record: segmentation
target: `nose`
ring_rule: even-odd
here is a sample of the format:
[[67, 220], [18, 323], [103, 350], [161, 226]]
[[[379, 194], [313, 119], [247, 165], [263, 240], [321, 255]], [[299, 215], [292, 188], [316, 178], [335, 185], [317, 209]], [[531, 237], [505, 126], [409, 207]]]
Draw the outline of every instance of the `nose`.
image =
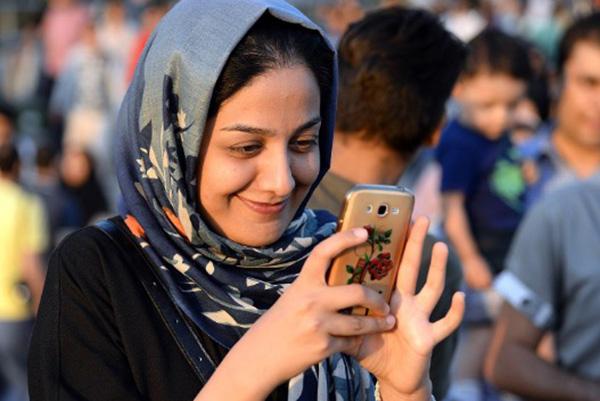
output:
[[264, 155], [264, 161], [260, 166], [260, 171], [258, 175], [259, 187], [262, 191], [269, 192], [279, 198], [287, 197], [295, 187], [296, 183], [292, 171], [291, 161], [287, 149], [283, 150], [277, 150]]

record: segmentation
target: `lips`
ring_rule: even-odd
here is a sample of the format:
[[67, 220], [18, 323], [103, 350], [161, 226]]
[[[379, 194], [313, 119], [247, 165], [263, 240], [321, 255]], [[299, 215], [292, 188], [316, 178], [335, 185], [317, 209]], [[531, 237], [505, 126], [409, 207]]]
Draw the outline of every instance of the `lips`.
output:
[[273, 215], [282, 212], [288, 203], [288, 199], [285, 199], [279, 202], [273, 202], [275, 203], [267, 202], [259, 202], [248, 199], [241, 196], [237, 195], [237, 198], [249, 208], [254, 211], [261, 214], [268, 215]]

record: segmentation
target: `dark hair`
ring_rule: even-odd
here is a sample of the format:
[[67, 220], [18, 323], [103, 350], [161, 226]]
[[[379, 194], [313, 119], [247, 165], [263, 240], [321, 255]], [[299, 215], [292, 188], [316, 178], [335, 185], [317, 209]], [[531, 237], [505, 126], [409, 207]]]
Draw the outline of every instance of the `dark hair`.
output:
[[466, 52], [463, 44], [444, 28], [436, 16], [424, 10], [389, 7], [368, 14], [361, 20], [351, 25], [339, 42], [339, 62], [340, 84], [336, 128], [345, 135], [360, 135], [365, 138], [380, 138], [387, 146], [408, 157], [421, 146], [433, 133], [445, 114], [445, 104], [452, 90], [463, 63]]
[[530, 44], [528, 48], [529, 59], [532, 70], [532, 76], [528, 82], [525, 96], [533, 102], [542, 121], [546, 121], [550, 117], [551, 97], [549, 84], [550, 78], [550, 73], [547, 61], [541, 52], [532, 45]]
[[47, 168], [52, 166], [56, 159], [57, 154], [53, 147], [49, 145], [42, 145], [38, 147], [35, 156], [35, 166], [39, 168]]
[[10, 143], [6, 144], [0, 146], [0, 173], [12, 173], [19, 162], [19, 156], [17, 151], [14, 145]]
[[487, 28], [479, 34], [468, 43], [468, 47], [469, 53], [467, 57], [463, 71], [463, 76], [470, 77], [481, 73], [498, 74], [505, 74], [519, 80], [528, 81], [532, 74], [526, 42], [494, 28]]
[[232, 52], [221, 73], [215, 85], [208, 113], [209, 118], [214, 116], [222, 103], [245, 86], [254, 78], [272, 69], [283, 67], [288, 67], [300, 64], [309, 68], [314, 75], [320, 90], [322, 108], [329, 103], [332, 81], [333, 53], [317, 31], [307, 29], [296, 24], [286, 23], [266, 14], [257, 21]]
[[595, 43], [600, 46], [600, 10], [575, 21], [565, 32], [560, 42], [558, 51], [557, 68], [560, 75], [562, 76], [564, 65], [571, 54], [576, 44], [582, 41], [590, 41]]
[[0, 116], [4, 116], [8, 121], [10, 125], [14, 127], [15, 123], [16, 123], [17, 113], [15, 109], [10, 105], [6, 102], [1, 99], [0, 100]]
[[172, 0], [149, 0], [146, 4], [145, 6], [145, 10], [152, 9], [165, 9], [170, 7], [172, 2]]

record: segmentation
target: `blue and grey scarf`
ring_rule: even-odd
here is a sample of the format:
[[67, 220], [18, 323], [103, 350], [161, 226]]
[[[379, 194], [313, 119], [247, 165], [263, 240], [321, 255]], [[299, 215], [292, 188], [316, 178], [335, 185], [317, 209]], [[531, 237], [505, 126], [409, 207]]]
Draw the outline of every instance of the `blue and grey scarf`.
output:
[[[201, 330], [222, 346], [230, 348], [246, 331], [278, 298], [297, 276], [307, 256], [315, 245], [335, 231], [335, 221], [307, 209], [299, 212], [279, 241], [267, 247], [253, 248], [235, 243], [217, 234], [208, 227], [199, 212], [197, 190], [198, 155], [213, 88], [231, 52], [256, 21], [266, 12], [281, 20], [318, 31], [316, 26], [298, 11], [283, 1], [273, 0], [182, 0], [163, 19], [146, 46], [120, 112], [116, 155], [119, 181], [128, 213], [125, 220], [177, 305]], [[353, 361], [341, 355], [335, 355], [290, 380], [288, 399], [292, 401], [309, 400], [372, 400], [372, 385], [369, 375]], [[335, 84], [322, 108], [322, 126], [320, 135], [321, 169], [317, 184], [329, 167], [335, 103]]]

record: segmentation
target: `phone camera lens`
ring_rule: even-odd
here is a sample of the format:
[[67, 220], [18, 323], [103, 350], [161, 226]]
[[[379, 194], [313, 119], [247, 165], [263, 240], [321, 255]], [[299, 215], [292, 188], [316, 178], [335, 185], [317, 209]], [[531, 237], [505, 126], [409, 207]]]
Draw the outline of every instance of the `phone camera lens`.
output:
[[386, 214], [387, 216], [388, 210], [389, 208], [387, 204], [384, 203], [379, 205], [377, 211], [377, 215], [380, 217], [384, 217]]

